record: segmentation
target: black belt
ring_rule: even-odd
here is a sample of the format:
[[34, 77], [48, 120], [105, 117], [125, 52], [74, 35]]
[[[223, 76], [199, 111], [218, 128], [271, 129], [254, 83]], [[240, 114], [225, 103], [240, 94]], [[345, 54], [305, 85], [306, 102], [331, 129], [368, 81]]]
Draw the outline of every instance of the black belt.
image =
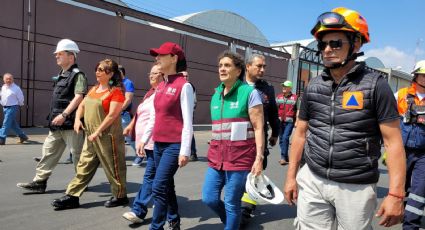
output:
[[13, 105], [11, 106], [3, 106], [4, 108], [8, 108], [13, 107], [18, 105]]

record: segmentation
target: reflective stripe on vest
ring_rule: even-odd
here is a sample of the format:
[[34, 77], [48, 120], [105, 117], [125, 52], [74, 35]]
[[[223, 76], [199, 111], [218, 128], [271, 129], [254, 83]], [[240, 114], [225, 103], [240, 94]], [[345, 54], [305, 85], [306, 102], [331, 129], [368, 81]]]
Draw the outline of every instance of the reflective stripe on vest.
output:
[[211, 103], [211, 118], [213, 126], [212, 127], [212, 136], [213, 140], [231, 140], [231, 135], [232, 123], [239, 122], [246, 122], [247, 124], [246, 138], [249, 139], [254, 138], [254, 134], [253, 130], [252, 125], [249, 119], [248, 108], [248, 103], [250, 95], [254, 89], [253, 87], [248, 85], [244, 83], [239, 80], [238, 79], [229, 92], [225, 96], [223, 93], [224, 88], [224, 84], [222, 82], [216, 89], [216, 91], [212, 98]]
[[276, 98], [277, 106], [278, 104], [279, 114], [283, 122], [293, 122], [294, 120], [295, 114], [294, 107], [296, 106], [297, 100], [297, 95], [293, 94], [288, 98], [281, 94]]
[[247, 124], [247, 139], [253, 139], [254, 137], [254, 131], [251, 123], [249, 119], [243, 118], [230, 118], [232, 119], [227, 119], [217, 120], [212, 122], [212, 136], [213, 140], [229, 140], [231, 139], [231, 135], [232, 123], [242, 122], [246, 122]]

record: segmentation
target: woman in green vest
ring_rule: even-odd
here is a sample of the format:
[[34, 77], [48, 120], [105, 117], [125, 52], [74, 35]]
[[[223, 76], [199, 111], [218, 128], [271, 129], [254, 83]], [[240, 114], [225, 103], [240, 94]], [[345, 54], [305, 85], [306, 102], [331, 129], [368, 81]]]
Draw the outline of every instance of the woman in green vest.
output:
[[[206, 204], [219, 216], [226, 230], [238, 230], [241, 216], [241, 199], [245, 188], [246, 176], [250, 171], [255, 175], [259, 175], [263, 170], [264, 135], [263, 128], [264, 124], [263, 113], [263, 107], [259, 93], [251, 86], [243, 82], [243, 78], [245, 67], [244, 61], [240, 55], [227, 51], [219, 57], [219, 78], [221, 83], [216, 89], [211, 101], [212, 134], [212, 138], [208, 152], [208, 167], [203, 188], [202, 200]], [[224, 187], [224, 201], [221, 200], [221, 192]]]

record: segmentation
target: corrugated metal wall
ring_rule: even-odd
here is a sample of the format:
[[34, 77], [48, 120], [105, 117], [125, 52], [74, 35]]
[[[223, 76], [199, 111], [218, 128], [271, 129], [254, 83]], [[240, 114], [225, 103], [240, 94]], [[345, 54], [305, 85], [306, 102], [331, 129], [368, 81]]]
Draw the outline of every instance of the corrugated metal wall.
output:
[[[136, 90], [134, 103], [136, 106], [150, 85], [147, 76], [153, 59], [149, 54], [149, 48], [156, 47], [166, 41], [171, 41], [181, 44], [185, 51], [188, 63], [190, 78], [197, 89], [199, 102], [195, 114], [195, 124], [210, 124], [209, 103], [213, 90], [219, 83], [217, 71], [217, 56], [229, 46], [187, 35], [161, 29], [124, 19], [124, 18], [99, 12], [53, 0], [2, 0], [2, 6], [0, 10], [0, 73], [11, 72], [15, 77], [16, 83], [21, 86], [26, 98], [26, 106], [21, 109], [20, 119], [22, 126], [45, 126], [52, 90], [52, 83], [51, 78], [59, 72], [59, 68], [56, 64], [53, 52], [58, 41], [63, 38], [69, 38], [77, 42], [81, 51], [78, 56], [77, 62], [88, 77], [90, 86], [95, 84], [94, 69], [97, 62], [105, 58], [112, 58], [126, 67], [127, 74], [135, 84]], [[133, 17], [146, 20], [150, 19], [193, 33], [207, 37], [213, 36], [229, 44], [233, 42], [243, 47], [249, 46], [256, 50], [273, 54], [267, 57], [268, 67], [265, 77], [280, 91], [279, 83], [286, 79], [289, 55], [265, 47], [261, 47], [241, 41], [146, 14], [101, 1], [87, 1], [78, 1], [104, 9], [110, 12], [123, 11]], [[2, 115], [0, 111], [0, 120]]]

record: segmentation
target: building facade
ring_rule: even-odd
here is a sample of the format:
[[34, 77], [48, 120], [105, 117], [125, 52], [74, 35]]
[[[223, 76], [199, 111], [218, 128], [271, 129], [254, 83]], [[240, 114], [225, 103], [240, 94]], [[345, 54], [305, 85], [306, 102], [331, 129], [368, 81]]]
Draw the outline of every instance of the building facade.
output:
[[[209, 103], [215, 87], [219, 84], [217, 58], [224, 50], [231, 49], [243, 55], [255, 52], [265, 54], [268, 64], [265, 78], [279, 90], [279, 83], [284, 81], [287, 77], [289, 54], [250, 42], [171, 20], [166, 19], [128, 8], [122, 5], [100, 0], [3, 0], [0, 10], [0, 73], [9, 72], [15, 76], [16, 83], [21, 86], [24, 93], [26, 106], [21, 109], [20, 122], [23, 126], [47, 126], [47, 118], [52, 90], [52, 77], [58, 74], [59, 69], [56, 63], [53, 53], [57, 42], [63, 38], [68, 38], [77, 42], [81, 51], [77, 57], [77, 62], [86, 74], [90, 85], [96, 84], [94, 70], [97, 62], [106, 58], [112, 58], [126, 67], [126, 71], [135, 84], [135, 103], [138, 103], [150, 86], [147, 75], [154, 60], [149, 54], [149, 48], [156, 47], [166, 41], [178, 43], [183, 47], [187, 57], [190, 79], [196, 87], [198, 95], [198, 104], [195, 113], [195, 124], [211, 124], [210, 118]], [[0, 111], [0, 120], [4, 117]]]

